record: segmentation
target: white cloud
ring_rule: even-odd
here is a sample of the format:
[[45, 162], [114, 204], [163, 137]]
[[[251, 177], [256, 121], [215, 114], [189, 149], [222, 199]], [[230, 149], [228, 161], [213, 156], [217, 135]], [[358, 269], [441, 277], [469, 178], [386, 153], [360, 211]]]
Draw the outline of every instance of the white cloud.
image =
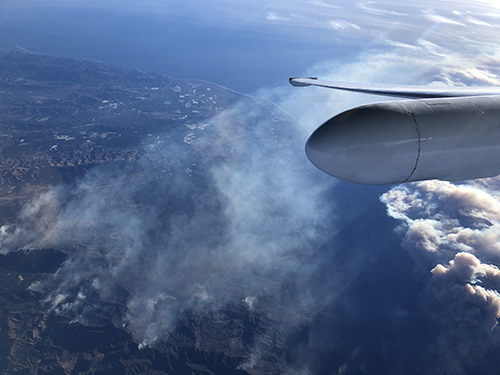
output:
[[267, 13], [267, 20], [274, 21], [288, 21], [289, 19], [285, 17], [278, 16], [277, 12], [273, 11], [271, 11]]
[[466, 27], [466, 25], [460, 22], [459, 22], [438, 14], [433, 10], [432, 9], [428, 9], [423, 12], [425, 16], [425, 18], [433, 22], [444, 24], [460, 26]]
[[[496, 35], [485, 26], [496, 25], [495, 12], [498, 16], [498, 6], [490, 2], [478, 0], [466, 3], [453, 0], [438, 2], [429, 0], [403, 4], [388, 0], [379, 2], [367, 1], [350, 2], [346, 0], [342, 0], [332, 3], [323, 1], [297, 0], [284, 1], [280, 0], [245, 2], [237, 2], [226, 0], [217, 0], [209, 3], [198, 0], [193, 0], [188, 3], [178, 0], [149, 0], [139, 3], [135, 0], [99, 2], [93, 0], [85, 1], [75, 0], [70, 2], [58, 0], [40, 3], [33, 0], [20, 0], [16, 3], [20, 7], [81, 7], [112, 10], [117, 14], [145, 14], [150, 17], [169, 19], [173, 17], [178, 21], [187, 20], [187, 28], [192, 21], [233, 28], [258, 29], [275, 33], [281, 32], [328, 45], [337, 44], [339, 40], [332, 38], [331, 34], [325, 33], [325, 26], [345, 33], [341, 43], [357, 46], [361, 49], [368, 46], [374, 35], [387, 34], [388, 41], [395, 41], [406, 47], [415, 45], [429, 27], [428, 21], [438, 25], [426, 39], [435, 44], [449, 46], [458, 50], [461, 46], [461, 38], [468, 38], [474, 33], [474, 38], [483, 46], [489, 43], [496, 43]], [[457, 30], [456, 26], [460, 26], [464, 30]], [[346, 33], [350, 30], [356, 32]]]
[[370, 1], [364, 1], [362, 2], [358, 2], [357, 1], [356, 6], [362, 10], [370, 14], [379, 15], [403, 16], [406, 16], [406, 14], [397, 12], [396, 11], [378, 8], [373, 7], [374, 2]]
[[308, 1], [308, 3], [312, 5], [316, 5], [321, 7], [333, 9], [341, 9], [341, 6], [332, 4], [330, 4], [320, 1]]
[[474, 18], [471, 17], [467, 17], [465, 20], [470, 23], [476, 25], [482, 26], [493, 27], [491, 24], [481, 20]]
[[333, 20], [328, 23], [329, 27], [336, 30], [344, 32], [352, 30], [360, 30], [360, 26], [357, 25], [352, 23], [341, 20]]
[[457, 184], [441, 181], [428, 181], [395, 187], [381, 197], [382, 202], [386, 204], [388, 215], [402, 222], [399, 231], [403, 236], [403, 246], [413, 258], [420, 276], [425, 280], [427, 286], [419, 297], [423, 311], [432, 316], [436, 326], [436, 341], [428, 349], [426, 355], [427, 361], [435, 361], [432, 367], [438, 373], [447, 372], [466, 375], [472, 366], [488, 367], [489, 357], [496, 349], [495, 343], [500, 339], [498, 320], [500, 316], [500, 235], [500, 201], [499, 178]]

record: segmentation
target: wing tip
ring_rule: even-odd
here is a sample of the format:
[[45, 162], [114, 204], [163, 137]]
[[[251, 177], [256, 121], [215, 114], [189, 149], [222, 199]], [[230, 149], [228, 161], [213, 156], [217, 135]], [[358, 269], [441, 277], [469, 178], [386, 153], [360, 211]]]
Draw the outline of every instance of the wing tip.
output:
[[289, 81], [292, 86], [297, 87], [304, 87], [309, 86], [312, 84], [305, 81], [308, 80], [319, 80], [315, 77], [296, 77], [294, 78], [289, 78]]

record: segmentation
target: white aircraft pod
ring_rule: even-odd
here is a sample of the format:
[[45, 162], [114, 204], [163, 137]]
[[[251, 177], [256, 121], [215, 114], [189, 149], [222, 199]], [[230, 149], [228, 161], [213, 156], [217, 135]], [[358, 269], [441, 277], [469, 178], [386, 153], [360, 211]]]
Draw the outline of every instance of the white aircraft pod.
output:
[[[443, 98], [393, 101], [377, 103], [354, 108], [334, 117], [318, 128], [310, 137], [306, 145], [306, 155], [313, 164], [325, 173], [349, 182], [378, 185], [433, 179], [456, 181], [500, 175], [500, 88], [459, 88], [455, 97], [451, 97], [453, 87], [441, 92]], [[388, 87], [377, 85], [376, 94], [412, 97], [439, 96], [440, 92], [428, 91], [421, 87]], [[300, 79], [298, 86], [305, 86], [304, 82], [318, 82], [313, 79]], [[338, 88], [339, 84], [331, 83], [329, 87]], [[462, 97], [465, 92], [469, 95], [486, 95]], [[351, 87], [350, 91], [362, 91]], [[364, 86], [363, 93], [369, 90]], [[291, 79], [292, 84], [297, 79]]]

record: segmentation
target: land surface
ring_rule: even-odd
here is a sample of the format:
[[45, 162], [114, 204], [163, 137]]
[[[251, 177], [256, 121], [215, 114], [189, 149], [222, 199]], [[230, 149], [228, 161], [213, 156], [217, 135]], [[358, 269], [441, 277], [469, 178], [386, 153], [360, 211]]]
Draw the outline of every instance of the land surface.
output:
[[196, 129], [202, 121], [208, 119], [241, 99], [242, 95], [219, 86], [201, 81], [180, 80], [161, 75], [149, 74], [132, 69], [120, 68], [96, 62], [38, 55], [19, 49], [0, 51], [0, 186], [2, 199], [27, 194], [41, 186], [72, 181], [91, 167], [106, 162], [136, 162], [146, 152], [143, 146], [146, 139], [165, 132], [182, 134], [184, 143], [189, 143], [193, 137]]
[[[0, 52], [0, 225], [16, 225], [22, 205], [54, 186], [64, 186], [70, 189], [96, 166], [131, 172], [126, 176], [154, 181], [155, 173], [174, 173], [180, 168], [167, 169], [184, 158], [158, 161], [158, 152], [150, 152], [156, 144], [168, 150], [175, 147], [181, 155], [189, 155], [189, 164], [183, 169], [186, 178], [194, 179], [202, 192], [205, 188], [206, 179], [202, 169], [191, 165], [193, 160], [199, 160], [199, 165], [223, 158], [231, 158], [231, 150], [224, 148], [227, 140], [245, 134], [236, 114], [228, 119], [232, 129], [209, 141], [212, 151], [216, 142], [221, 153], [208, 156], [203, 153], [207, 143], [198, 140], [215, 132], [210, 127], [210, 120], [242, 99], [243, 95], [216, 85], [201, 81], [182, 80], [94, 62], [38, 55], [17, 48]], [[112, 298], [95, 293], [86, 297], [94, 308], [87, 320], [75, 321], [71, 315], [55, 314], [46, 303], [47, 290], [35, 287], [39, 281], [58, 283], [55, 272], [71, 256], [77, 256], [87, 245], [76, 240], [66, 246], [10, 251], [2, 250], [0, 261], [0, 374], [267, 374], [278, 373], [283, 365], [283, 356], [286, 338], [276, 322], [258, 309], [249, 309], [245, 303], [228, 304], [212, 314], [200, 314], [194, 311], [183, 311], [174, 330], [164, 339], [153, 345], [139, 348], [139, 343], [122, 321], [127, 312], [126, 301], [131, 291], [117, 285]], [[282, 113], [277, 114], [273, 104], [253, 98], [255, 105], [268, 110], [284, 128], [288, 124]], [[138, 210], [148, 204], [146, 191], [143, 196], [123, 203], [129, 210]], [[96, 233], [102, 246], [94, 255], [98, 257], [106, 252], [106, 247], [113, 246], [104, 233]], [[250, 360], [257, 336], [262, 354], [251, 366], [245, 365]], [[217, 211], [217, 203], [214, 197], [213, 204]], [[149, 168], [136, 168], [145, 164]]]

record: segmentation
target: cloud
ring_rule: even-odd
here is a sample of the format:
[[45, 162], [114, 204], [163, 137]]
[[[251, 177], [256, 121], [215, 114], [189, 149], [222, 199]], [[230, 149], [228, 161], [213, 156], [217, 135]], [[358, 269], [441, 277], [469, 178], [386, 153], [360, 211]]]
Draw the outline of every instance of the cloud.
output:
[[416, 265], [416, 270], [427, 286], [420, 296], [424, 313], [435, 321], [437, 336], [425, 351], [425, 357], [434, 364], [434, 371], [465, 374], [477, 371], [491, 373], [487, 368], [492, 365], [491, 354], [497, 350], [500, 335], [497, 325], [500, 314], [500, 272], [498, 266], [500, 262], [500, 204], [496, 180], [490, 180], [457, 184], [441, 181], [429, 181], [395, 187], [381, 197], [382, 202], [386, 204], [389, 215], [402, 223], [398, 230], [404, 237], [402, 245], [412, 257]]
[[417, 183], [410, 188], [406, 187], [400, 187], [393, 189], [382, 196], [382, 200], [387, 206], [389, 215], [404, 222], [406, 226], [406, 233], [405, 240], [409, 248], [418, 248], [418, 254], [425, 253], [425, 260], [430, 260], [435, 264], [449, 260], [455, 254], [462, 251], [469, 251], [484, 258], [500, 260], [500, 248], [496, 242], [499, 238], [500, 202], [490, 193], [472, 185], [457, 185], [450, 183], [436, 180]]
[[443, 16], [436, 13], [431, 9], [430, 9], [423, 12], [426, 18], [431, 21], [434, 22], [441, 24], [445, 24], [459, 26], [466, 27], [466, 25], [462, 23]]
[[360, 30], [360, 28], [358, 25], [341, 20], [333, 20], [328, 23], [329, 27], [336, 30], [344, 32], [351, 30]]
[[277, 12], [273, 11], [271, 11], [267, 13], [267, 20], [274, 21], [287, 21], [290, 19], [280, 16], [278, 16]]
[[[390, 30], [387, 40], [409, 46], [415, 45], [423, 33], [422, 27], [429, 27], [429, 21], [435, 25], [429, 37], [431, 43], [445, 45], [458, 51], [463, 45], [460, 38], [472, 38], [484, 47], [488, 43], [496, 43], [496, 36], [486, 24], [495, 25], [494, 19], [498, 9], [495, 4], [485, 1], [462, 2], [454, 1], [433, 2], [427, 1], [409, 4], [381, 3], [370, 1], [349, 2], [345, 0], [338, 1], [334, 5], [319, 1], [292, 0], [287, 2], [279, 0], [268, 1], [240, 2], [236, 3], [226, 0], [219, 0], [208, 3], [198, 0], [192, 0], [189, 4], [178, 0], [165, 1], [151, 0], [138, 3], [137, 1], [112, 1], [104, 2], [75, 0], [70, 2], [57, 0], [42, 3], [31, 0], [20, 0], [14, 5], [8, 7], [40, 7], [55, 10], [62, 8], [84, 8], [96, 11], [111, 11], [115, 17], [127, 17], [139, 14], [143, 16], [166, 21], [175, 18], [177, 22], [185, 22], [187, 28], [192, 22], [205, 24], [214, 27], [222, 27], [234, 30], [264, 30], [277, 34], [291, 36], [296, 40], [312, 40], [323, 45], [327, 48], [335, 48], [338, 44], [356, 46], [360, 49], [366, 48], [373, 38]], [[345, 25], [355, 25], [359, 27], [355, 33], [345, 34], [349, 36], [349, 40], [338, 40], [325, 30], [333, 28], [346, 33]], [[329, 25], [332, 18], [336, 24]]]
[[401, 13], [391, 10], [382, 9], [373, 7], [372, 4], [375, 2], [370, 1], [366, 1], [364, 2], [358, 2], [357, 1], [356, 6], [362, 10], [368, 13], [376, 15], [384, 15], [401, 16], [405, 16], [405, 14]]
[[466, 21], [472, 24], [481, 26], [494, 27], [491, 24], [481, 20], [472, 17], [468, 17], [467, 16]]
[[497, 325], [500, 317], [500, 295], [498, 291], [500, 287], [500, 272], [497, 266], [481, 263], [472, 253], [460, 252], [446, 265], [439, 264], [431, 271], [433, 275], [433, 293], [437, 300], [442, 303], [442, 309], [457, 322], [465, 322], [487, 333], [493, 331]]
[[336, 9], [340, 9], [343, 7], [336, 5], [330, 4], [320, 1], [309, 1], [308, 3], [310, 4], [319, 6], [325, 8]]
[[377, 42], [380, 42], [386, 45], [399, 48], [418, 49], [419, 47], [417, 46], [401, 42], [395, 41], [390, 39], [385, 36], [382, 36], [377, 39]]

